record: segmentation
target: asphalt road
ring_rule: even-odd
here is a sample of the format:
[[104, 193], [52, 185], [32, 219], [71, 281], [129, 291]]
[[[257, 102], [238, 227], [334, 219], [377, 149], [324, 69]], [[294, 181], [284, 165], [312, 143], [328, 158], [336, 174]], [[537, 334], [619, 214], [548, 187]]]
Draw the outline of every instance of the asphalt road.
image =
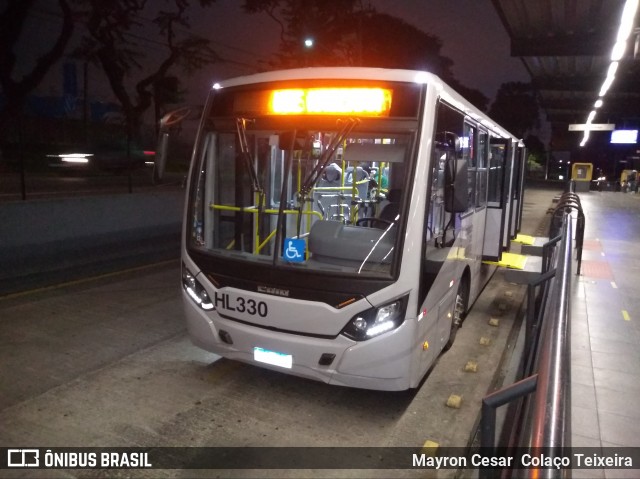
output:
[[[153, 185], [152, 180], [152, 167], [148, 166], [131, 172], [94, 174], [79, 172], [66, 172], [43, 174], [38, 174], [27, 172], [25, 176], [25, 199], [29, 200], [69, 196], [122, 193], [146, 191], [162, 188], [181, 188], [185, 180], [185, 174], [177, 173], [167, 173], [161, 184]], [[0, 177], [0, 201], [17, 201], [22, 200], [22, 190], [20, 173], [1, 172]]]

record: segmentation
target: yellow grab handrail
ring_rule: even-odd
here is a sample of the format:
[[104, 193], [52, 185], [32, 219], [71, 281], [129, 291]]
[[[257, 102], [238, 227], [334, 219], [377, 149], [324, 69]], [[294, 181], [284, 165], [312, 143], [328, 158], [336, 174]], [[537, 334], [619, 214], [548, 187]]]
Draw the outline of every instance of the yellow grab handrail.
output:
[[[255, 214], [259, 213], [259, 208], [255, 206], [243, 207], [224, 205], [219, 205], [212, 203], [208, 207], [215, 210], [226, 211], [243, 212]], [[258, 254], [261, 250], [275, 235], [276, 230], [271, 231], [265, 240], [261, 242], [256, 227], [256, 245], [254, 250], [254, 254]], [[312, 215], [317, 216], [321, 221], [323, 218], [321, 212], [313, 211], [283, 210], [283, 214], [295, 214]], [[264, 209], [261, 213], [272, 214], [279, 214], [279, 209]]]
[[[209, 205], [211, 209], [226, 211], [244, 212], [251, 213], [258, 213], [258, 207], [254, 206], [245, 207], [241, 207], [226, 205], [218, 205], [213, 203]], [[323, 219], [321, 213], [317, 211], [308, 211], [290, 210], [288, 209], [283, 211], [284, 214], [297, 214], [314, 215], [318, 217], [319, 219]], [[265, 209], [261, 212], [268, 214], [278, 214], [280, 210], [276, 209]]]

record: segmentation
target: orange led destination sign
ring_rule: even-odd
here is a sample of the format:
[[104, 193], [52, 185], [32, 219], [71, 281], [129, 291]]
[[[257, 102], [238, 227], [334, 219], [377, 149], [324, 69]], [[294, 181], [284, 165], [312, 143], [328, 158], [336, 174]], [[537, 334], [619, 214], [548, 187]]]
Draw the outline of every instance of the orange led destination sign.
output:
[[274, 90], [271, 95], [270, 106], [271, 113], [285, 115], [297, 115], [314, 114], [318, 115], [349, 114], [364, 116], [388, 116], [391, 104], [392, 94], [391, 89], [375, 88], [307, 88], [305, 89], [292, 89]]

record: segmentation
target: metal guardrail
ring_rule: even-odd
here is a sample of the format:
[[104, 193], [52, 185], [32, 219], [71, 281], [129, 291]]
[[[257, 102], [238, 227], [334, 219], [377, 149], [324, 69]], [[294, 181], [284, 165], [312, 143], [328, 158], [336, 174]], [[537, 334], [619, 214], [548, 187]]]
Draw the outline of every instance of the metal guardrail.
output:
[[[529, 283], [526, 321], [525, 348], [518, 381], [483, 398], [481, 424], [481, 444], [484, 454], [490, 455], [496, 453], [496, 408], [512, 402], [511, 430], [501, 436], [507, 438], [507, 445], [500, 448], [523, 451], [543, 450], [552, 457], [561, 455], [561, 448], [571, 446], [570, 302], [573, 231], [572, 213], [577, 210], [576, 248], [578, 252], [578, 275], [580, 262], [584, 229], [584, 218], [578, 197], [572, 192], [564, 193], [555, 209], [550, 228], [550, 241], [544, 246], [543, 269], [540, 275]], [[570, 470], [555, 468], [534, 468], [517, 473], [536, 478], [561, 478], [570, 477]], [[480, 470], [480, 477], [495, 477], [496, 470]], [[502, 470], [499, 477], [510, 477], [513, 471]]]
[[577, 215], [575, 246], [577, 254], [577, 273], [579, 276], [581, 269], [582, 251], [583, 247], [585, 219], [580, 200], [578, 195], [572, 192], [566, 192], [561, 197], [555, 209], [551, 220], [549, 236], [551, 238], [555, 237], [559, 232], [563, 222], [564, 213], [571, 213], [575, 211]]

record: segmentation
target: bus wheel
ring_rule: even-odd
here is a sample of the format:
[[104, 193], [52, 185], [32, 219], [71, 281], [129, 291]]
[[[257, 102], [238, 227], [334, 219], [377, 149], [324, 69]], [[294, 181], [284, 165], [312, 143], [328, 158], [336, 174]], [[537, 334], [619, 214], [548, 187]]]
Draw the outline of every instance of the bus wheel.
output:
[[457, 333], [465, 318], [468, 304], [469, 290], [466, 278], [463, 278], [460, 283], [457, 291], [453, 310], [453, 314], [449, 339], [445, 345], [444, 350], [449, 350], [453, 344]]

